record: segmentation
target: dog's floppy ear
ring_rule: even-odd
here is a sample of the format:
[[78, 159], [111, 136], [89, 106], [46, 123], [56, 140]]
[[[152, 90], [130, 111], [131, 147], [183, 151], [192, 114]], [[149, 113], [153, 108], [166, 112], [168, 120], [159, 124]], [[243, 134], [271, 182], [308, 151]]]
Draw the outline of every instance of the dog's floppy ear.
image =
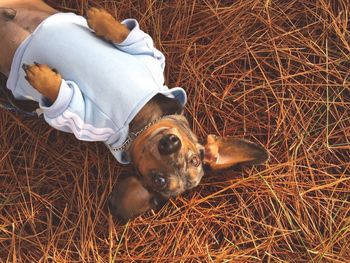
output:
[[155, 194], [150, 192], [144, 187], [139, 179], [135, 177], [130, 176], [117, 183], [117, 187], [112, 191], [108, 198], [108, 204], [109, 210], [113, 216], [119, 217], [125, 221], [135, 218], [139, 215], [157, 207], [161, 203], [160, 197]]
[[213, 170], [223, 169], [231, 167], [237, 164], [241, 164], [252, 165], [260, 164], [268, 160], [268, 153], [263, 148], [256, 144], [252, 142], [246, 140], [229, 137], [218, 137], [214, 135], [208, 135], [207, 140], [205, 147], [205, 152], [204, 163], [208, 166]]

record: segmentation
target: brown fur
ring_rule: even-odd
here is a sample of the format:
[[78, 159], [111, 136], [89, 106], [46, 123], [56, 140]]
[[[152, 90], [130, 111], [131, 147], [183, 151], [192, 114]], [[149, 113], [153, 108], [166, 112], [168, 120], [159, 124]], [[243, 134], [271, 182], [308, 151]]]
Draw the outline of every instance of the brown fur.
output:
[[25, 70], [26, 74], [26, 78], [29, 83], [40, 93], [47, 98], [52, 102], [54, 102], [58, 96], [59, 90], [62, 80], [61, 76], [56, 70], [52, 69], [46, 65], [36, 63], [33, 65], [23, 65], [23, 69]]
[[121, 217], [124, 220], [128, 220], [137, 216], [142, 213], [149, 211], [150, 209], [154, 209], [160, 202], [157, 198], [156, 194], [148, 191], [135, 176], [130, 176], [119, 183], [114, 191], [110, 195], [108, 199], [110, 210], [113, 215]]
[[263, 148], [255, 144], [245, 140], [234, 138], [226, 137], [228, 138], [222, 138], [212, 135], [208, 135], [206, 144], [205, 149], [206, 154], [204, 162], [209, 165], [211, 169], [215, 170], [224, 169], [231, 167], [237, 164], [241, 164], [252, 165], [262, 163], [268, 159], [268, 155]]
[[109, 13], [102, 9], [92, 8], [88, 10], [87, 15], [88, 19], [87, 20], [90, 28], [94, 29], [96, 35], [114, 43], [120, 43], [124, 41], [127, 37], [130, 31], [126, 26], [116, 21], [114, 17]]

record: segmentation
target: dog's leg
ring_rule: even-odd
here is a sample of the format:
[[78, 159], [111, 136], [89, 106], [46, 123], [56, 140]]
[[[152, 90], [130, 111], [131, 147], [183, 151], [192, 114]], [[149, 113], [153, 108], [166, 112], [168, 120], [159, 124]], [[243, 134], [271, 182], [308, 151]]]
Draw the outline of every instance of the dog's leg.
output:
[[122, 24], [115, 19], [112, 15], [103, 9], [92, 8], [87, 11], [87, 20], [89, 27], [95, 31], [96, 35], [114, 43], [118, 44], [124, 41], [127, 37], [130, 32], [127, 26]]
[[51, 103], [55, 102], [56, 98], [57, 98], [62, 80], [61, 75], [55, 70], [44, 64], [33, 63], [35, 64], [29, 66], [24, 63], [23, 68], [26, 74], [26, 79], [31, 85], [35, 89], [44, 96], [49, 99]]

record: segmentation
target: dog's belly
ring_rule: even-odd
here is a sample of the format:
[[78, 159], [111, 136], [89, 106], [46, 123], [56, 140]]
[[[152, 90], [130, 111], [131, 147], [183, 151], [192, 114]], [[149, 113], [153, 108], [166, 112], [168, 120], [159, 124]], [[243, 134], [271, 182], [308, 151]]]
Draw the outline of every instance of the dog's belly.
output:
[[0, 72], [7, 76], [9, 74], [11, 65], [15, 52], [20, 44], [24, 41], [45, 18], [57, 12], [57, 11], [39, 0], [0, 0], [0, 40], [1, 38], [0, 47]]
[[20, 27], [15, 23], [11, 21], [6, 21], [0, 14], [0, 40], [1, 38], [0, 47], [0, 72], [7, 76], [9, 75], [11, 65], [15, 52], [17, 48], [28, 36], [29, 32]]

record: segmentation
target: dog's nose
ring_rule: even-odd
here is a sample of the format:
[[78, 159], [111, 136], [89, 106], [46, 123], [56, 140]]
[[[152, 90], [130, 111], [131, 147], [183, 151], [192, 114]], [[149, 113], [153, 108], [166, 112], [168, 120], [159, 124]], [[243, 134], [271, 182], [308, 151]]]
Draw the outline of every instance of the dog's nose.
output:
[[160, 139], [158, 146], [159, 153], [162, 155], [168, 155], [179, 151], [182, 145], [180, 140], [176, 135], [172, 134], [167, 134], [169, 135], [165, 135], [162, 139]]

